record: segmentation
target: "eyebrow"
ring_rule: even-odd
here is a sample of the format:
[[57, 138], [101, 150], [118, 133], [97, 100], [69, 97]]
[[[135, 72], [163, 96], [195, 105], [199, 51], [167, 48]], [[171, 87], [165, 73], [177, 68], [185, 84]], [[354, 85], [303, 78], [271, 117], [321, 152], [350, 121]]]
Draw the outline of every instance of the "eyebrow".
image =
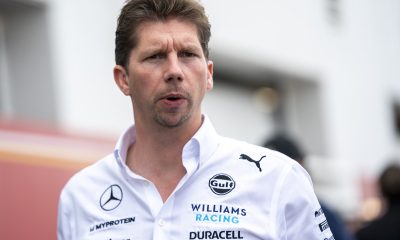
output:
[[[166, 51], [166, 48], [161, 44], [158, 44], [154, 45], [150, 45], [140, 51], [139, 54], [140, 56], [145, 55], [150, 55], [155, 53], [164, 52]], [[189, 43], [178, 44], [177, 50], [178, 52], [183, 50], [184, 51], [194, 51], [192, 52], [202, 51], [202, 47], [195, 44]]]
[[199, 46], [192, 44], [187, 44], [189, 45], [185, 45], [181, 47], [181, 50], [190, 51], [196, 52], [197, 51], [202, 51], [202, 50], [201, 46]]

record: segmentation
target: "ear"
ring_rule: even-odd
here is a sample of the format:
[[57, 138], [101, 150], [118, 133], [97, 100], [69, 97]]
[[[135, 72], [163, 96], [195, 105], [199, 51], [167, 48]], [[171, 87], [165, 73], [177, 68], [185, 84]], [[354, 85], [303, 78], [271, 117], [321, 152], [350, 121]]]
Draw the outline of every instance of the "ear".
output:
[[206, 88], [209, 92], [209, 90], [213, 89], [213, 62], [210, 60], [208, 60], [207, 63], [207, 88]]
[[120, 65], [116, 65], [113, 70], [114, 79], [116, 83], [124, 95], [129, 96], [130, 94], [129, 82], [128, 75], [125, 69], [125, 68]]

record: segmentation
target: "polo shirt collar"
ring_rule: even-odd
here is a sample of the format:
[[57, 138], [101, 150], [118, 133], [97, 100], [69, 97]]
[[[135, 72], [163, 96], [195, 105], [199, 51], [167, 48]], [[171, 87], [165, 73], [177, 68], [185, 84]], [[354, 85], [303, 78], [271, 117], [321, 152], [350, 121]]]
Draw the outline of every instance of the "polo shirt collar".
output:
[[[194, 143], [198, 146], [197, 153], [199, 163], [202, 164], [203, 162], [208, 160], [217, 149], [219, 145], [219, 135], [218, 135], [209, 118], [205, 115], [203, 115], [203, 122], [201, 126], [197, 132], [196, 132], [192, 138], [185, 146], [186, 147], [189, 144]], [[185, 159], [185, 148], [184, 148], [183, 154], [183, 159]]]
[[[207, 161], [217, 149], [219, 145], [219, 136], [215, 130], [209, 118], [205, 115], [203, 115], [203, 121], [201, 126], [191, 139], [185, 144], [182, 155], [183, 163], [186, 167], [185, 161], [191, 159], [195, 159], [197, 166], [201, 165], [204, 161]], [[127, 153], [129, 148], [136, 140], [136, 134], [135, 127], [136, 126], [132, 125], [121, 135], [116, 144], [114, 152], [114, 156], [118, 163], [120, 167], [127, 169], [126, 163]]]

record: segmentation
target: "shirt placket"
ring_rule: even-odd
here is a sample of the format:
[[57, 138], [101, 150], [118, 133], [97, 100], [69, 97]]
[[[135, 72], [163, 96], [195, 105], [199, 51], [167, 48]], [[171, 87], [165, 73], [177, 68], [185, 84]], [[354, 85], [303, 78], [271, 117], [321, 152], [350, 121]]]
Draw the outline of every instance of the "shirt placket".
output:
[[[153, 240], [160, 240], [175, 239], [180, 236], [172, 236], [179, 232], [176, 228], [178, 227], [176, 223], [178, 222], [178, 218], [184, 218], [184, 216], [178, 216], [174, 208], [181, 206], [177, 197], [176, 193], [184, 186], [187, 181], [194, 173], [198, 167], [198, 152], [199, 154], [198, 143], [193, 139], [183, 148], [183, 164], [186, 170], [186, 174], [181, 180], [171, 195], [163, 205], [162, 201], [160, 197], [158, 197], [161, 202], [160, 208], [152, 210], [155, 217], [153, 236]], [[155, 194], [159, 195], [156, 189], [153, 184], [153, 190], [149, 191], [149, 197], [154, 197], [154, 193]], [[160, 204], [160, 202], [158, 201], [153, 204]]]

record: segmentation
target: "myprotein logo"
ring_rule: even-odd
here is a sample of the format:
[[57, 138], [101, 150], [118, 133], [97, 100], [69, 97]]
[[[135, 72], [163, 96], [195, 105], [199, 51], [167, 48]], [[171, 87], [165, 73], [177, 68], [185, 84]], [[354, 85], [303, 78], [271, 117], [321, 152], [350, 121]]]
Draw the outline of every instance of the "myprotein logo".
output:
[[[95, 224], [94, 226], [90, 227], [90, 232], [92, 232], [106, 229], [112, 227], [116, 226], [123, 225], [135, 222], [135, 217], [127, 217], [129, 218], [125, 218], [108, 221], [100, 223]], [[107, 239], [109, 239], [108, 237]]]
[[227, 174], [223, 173], [221, 173], [213, 176], [209, 181], [209, 186], [213, 193], [217, 194], [218, 195], [223, 195], [227, 194], [232, 191], [235, 187], [235, 182], [232, 177]]

